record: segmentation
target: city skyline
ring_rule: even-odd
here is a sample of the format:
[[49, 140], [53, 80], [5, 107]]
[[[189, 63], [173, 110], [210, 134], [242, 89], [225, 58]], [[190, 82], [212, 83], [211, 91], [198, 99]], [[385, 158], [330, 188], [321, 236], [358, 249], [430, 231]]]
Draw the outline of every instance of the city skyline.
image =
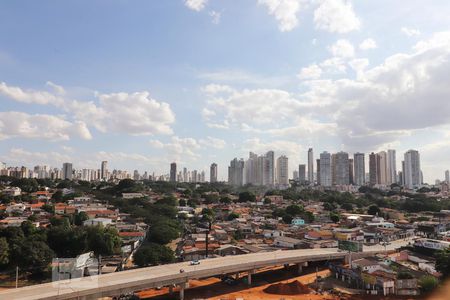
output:
[[[227, 164], [232, 157], [246, 157], [248, 152], [263, 153], [272, 150], [289, 158], [289, 175], [304, 163], [308, 179], [308, 167], [317, 168], [316, 161], [306, 161], [304, 154], [310, 148], [315, 149], [315, 159], [322, 148], [331, 153], [348, 152], [378, 153], [386, 149], [395, 149], [399, 154], [415, 148], [420, 151], [424, 181], [432, 183], [450, 166], [450, 107], [446, 98], [450, 92], [446, 75], [450, 65], [450, 22], [446, 13], [450, 8], [450, 3], [443, 1], [409, 1], [406, 19], [403, 2], [334, 0], [312, 1], [283, 1], [255, 0], [235, 5], [226, 1], [160, 1], [129, 3], [125, 1], [109, 3], [86, 1], [56, 3], [43, 0], [36, 4], [12, 1], [1, 3], [0, 33], [3, 39], [0, 45], [0, 161], [13, 165], [45, 164], [59, 167], [64, 161], [83, 168], [97, 168], [99, 161], [109, 161], [112, 169], [167, 172], [167, 162], [175, 162], [190, 169], [204, 170], [208, 175], [211, 162], [218, 163], [218, 179], [227, 179]], [[81, 25], [76, 15], [84, 15]], [[385, 7], [383, 14], [373, 14]]]

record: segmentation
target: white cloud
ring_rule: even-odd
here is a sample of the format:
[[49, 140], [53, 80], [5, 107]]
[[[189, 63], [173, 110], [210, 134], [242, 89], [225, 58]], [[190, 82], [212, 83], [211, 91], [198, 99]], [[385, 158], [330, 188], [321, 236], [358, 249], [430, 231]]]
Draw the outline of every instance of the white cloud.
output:
[[316, 64], [315, 64], [310, 65], [310, 66], [302, 68], [298, 76], [301, 80], [316, 79], [320, 78], [320, 77], [322, 73], [322, 69]]
[[420, 35], [422, 33], [417, 29], [405, 27], [402, 27], [401, 30], [401, 32], [409, 37], [416, 36]]
[[84, 139], [91, 139], [92, 137], [85, 123], [78, 121], [73, 123], [65, 120], [61, 117], [49, 115], [37, 114], [33, 115], [21, 112], [9, 111], [11, 112], [0, 112], [0, 139], [17, 138], [29, 138], [55, 140], [68, 140], [74, 137], [78, 137]]
[[303, 1], [299, 0], [258, 0], [258, 4], [266, 6], [270, 15], [274, 16], [278, 23], [279, 30], [283, 32], [290, 31], [297, 27], [298, 23], [297, 15], [300, 11], [301, 7]]
[[190, 9], [196, 11], [200, 11], [204, 9], [208, 1], [209, 0], [185, 0], [185, 5]]
[[10, 86], [3, 82], [0, 85], [0, 93], [9, 98], [16, 101], [26, 103], [31, 103], [43, 105], [52, 105], [62, 110], [70, 115], [74, 119], [73, 123], [78, 124], [85, 124], [89, 126], [93, 126], [101, 132], [107, 132], [122, 133], [136, 135], [172, 134], [171, 124], [175, 122], [175, 116], [168, 103], [164, 102], [160, 102], [150, 97], [149, 92], [145, 91], [133, 93], [116, 93], [106, 94], [96, 93], [95, 96], [98, 102], [73, 100], [64, 96], [65, 92], [64, 88], [48, 81], [46, 84], [56, 91], [59, 95], [57, 96], [51, 93], [44, 91], [24, 90], [20, 87]]
[[226, 145], [226, 144], [225, 140], [208, 136], [206, 139], [202, 139], [198, 142], [201, 142], [199, 143], [206, 147], [211, 147], [217, 149], [223, 149]]
[[374, 39], [369, 38], [367, 39], [366, 39], [360, 43], [359, 48], [362, 50], [374, 49], [377, 48], [377, 45]]
[[346, 58], [353, 57], [354, 55], [354, 48], [353, 46], [348, 40], [344, 39], [338, 39], [334, 44], [329, 47], [329, 51], [336, 57]]
[[221, 13], [213, 10], [209, 12], [209, 14], [212, 20], [212, 23], [217, 25], [218, 24], [220, 23], [221, 17]]
[[51, 104], [56, 106], [60, 106], [64, 103], [64, 99], [45, 91], [36, 91], [30, 90], [26, 91], [18, 87], [9, 86], [4, 82], [0, 82], [0, 93], [7, 97], [19, 102], [30, 104], [38, 104], [42, 105]]
[[334, 33], [345, 33], [356, 30], [360, 28], [361, 23], [359, 19], [356, 15], [350, 2], [345, 0], [322, 0], [320, 5], [314, 12], [314, 21], [316, 25], [316, 28]]
[[100, 102], [98, 109], [100, 117], [92, 123], [101, 131], [125, 133], [135, 135], [173, 134], [170, 126], [175, 120], [175, 116], [171, 109], [169, 104], [164, 102], [159, 102], [149, 96], [149, 92], [138, 92], [132, 94], [124, 93], [102, 94], [98, 95]]

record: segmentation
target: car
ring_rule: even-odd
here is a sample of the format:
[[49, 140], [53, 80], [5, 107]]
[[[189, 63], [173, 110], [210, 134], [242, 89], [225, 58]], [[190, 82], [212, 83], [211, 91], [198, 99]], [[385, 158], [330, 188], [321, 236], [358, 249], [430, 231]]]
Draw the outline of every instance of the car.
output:
[[184, 273], [184, 269], [180, 269], [180, 273]]
[[194, 260], [190, 261], [190, 263], [191, 267], [193, 265], [199, 265], [200, 263], [200, 261], [198, 260]]

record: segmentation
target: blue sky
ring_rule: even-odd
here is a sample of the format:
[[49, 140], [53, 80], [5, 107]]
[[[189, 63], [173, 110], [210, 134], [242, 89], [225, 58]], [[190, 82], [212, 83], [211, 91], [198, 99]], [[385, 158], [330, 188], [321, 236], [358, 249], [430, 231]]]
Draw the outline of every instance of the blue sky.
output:
[[450, 167], [450, 89], [448, 85], [450, 74], [450, 2], [444, 1], [399, 1], [297, 0], [238, 0], [92, 1], [0, 1], [0, 160], [10, 165], [48, 164], [59, 167], [65, 161], [72, 161], [76, 168], [98, 168], [101, 160], [108, 160], [111, 168], [167, 173], [170, 161], [177, 161], [180, 166], [207, 171], [211, 162], [219, 163], [219, 176], [225, 180], [227, 163], [234, 157], [247, 157], [248, 150], [260, 153], [273, 149], [277, 155], [288, 154], [291, 171], [306, 160], [306, 149], [313, 147], [317, 156], [320, 151], [378, 151], [390, 148], [397, 149], [398, 167], [405, 151], [411, 148], [420, 150], [425, 179], [430, 182], [443, 177], [443, 172]]

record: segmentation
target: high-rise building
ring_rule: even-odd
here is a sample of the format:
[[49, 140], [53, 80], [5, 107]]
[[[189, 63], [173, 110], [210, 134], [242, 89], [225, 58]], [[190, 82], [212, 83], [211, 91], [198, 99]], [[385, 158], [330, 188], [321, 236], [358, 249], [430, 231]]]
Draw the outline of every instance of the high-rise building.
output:
[[314, 184], [314, 160], [313, 149], [311, 148], [309, 148], [308, 153], [308, 180], [310, 184]]
[[101, 178], [99, 179], [103, 180], [107, 180], [108, 178], [107, 161], [102, 161], [101, 164], [101, 175], [100, 173]]
[[420, 186], [422, 182], [422, 177], [420, 165], [420, 153], [416, 150], [408, 150], [404, 155], [404, 177], [405, 187], [412, 189]]
[[235, 158], [230, 162], [230, 166], [228, 168], [228, 184], [235, 186], [242, 186], [244, 182], [244, 161], [243, 159], [237, 160], [239, 159]]
[[445, 182], [449, 184], [450, 182], [450, 171], [448, 170], [446, 170], [445, 173]]
[[396, 158], [396, 151], [392, 149], [389, 149], [387, 152], [387, 184], [392, 185], [390, 184], [397, 183], [397, 177]]
[[320, 154], [320, 183], [322, 186], [329, 187], [332, 185], [331, 166], [331, 154], [325, 151]]
[[265, 156], [264, 169], [264, 180], [263, 184], [267, 186], [273, 186], [275, 182], [275, 163], [274, 152], [272, 151], [268, 151]]
[[298, 181], [302, 184], [304, 184], [306, 181], [306, 165], [304, 164], [300, 164], [298, 170]]
[[177, 166], [175, 162], [174, 162], [170, 164], [170, 182], [176, 182], [177, 176], [176, 178], [177, 174]]
[[378, 178], [377, 183], [381, 185], [387, 185], [388, 183], [387, 179], [388, 175], [387, 170], [387, 155], [386, 151], [382, 151], [377, 154], [377, 166], [378, 174], [377, 172]]
[[348, 159], [349, 163], [349, 183], [350, 185], [354, 185], [354, 160], [351, 158]]
[[198, 175], [197, 170], [193, 170], [191, 173], [191, 182], [196, 183], [198, 182]]
[[293, 173], [293, 177], [294, 181], [298, 181], [299, 179], [299, 174], [298, 170], [294, 170]]
[[288, 165], [288, 159], [286, 156], [282, 155], [277, 160], [277, 182], [279, 185], [286, 186], [289, 184]]
[[321, 185], [320, 170], [320, 159], [316, 159], [316, 172], [317, 180], [316, 180], [318, 185]]
[[336, 185], [336, 154], [331, 154], [331, 183], [332, 185]]
[[342, 151], [335, 154], [335, 179], [336, 185], [349, 185], [349, 160], [348, 153]]
[[62, 173], [62, 178], [65, 180], [72, 180], [73, 176], [72, 163], [65, 163], [63, 164]]
[[372, 152], [372, 153], [369, 154], [369, 182], [371, 186], [378, 184], [378, 169], [377, 154], [376, 154]]
[[217, 165], [216, 163], [212, 163], [210, 167], [210, 182], [213, 183], [217, 182], [217, 176], [218, 172]]
[[188, 172], [186, 167], [184, 167], [183, 170], [183, 182], [189, 182], [189, 177]]
[[365, 183], [365, 157], [364, 153], [355, 153], [354, 156], [354, 181], [355, 185], [360, 186], [364, 185]]
[[140, 180], [140, 175], [138, 170], [134, 170], [133, 175], [133, 180], [138, 181], [136, 180]]

